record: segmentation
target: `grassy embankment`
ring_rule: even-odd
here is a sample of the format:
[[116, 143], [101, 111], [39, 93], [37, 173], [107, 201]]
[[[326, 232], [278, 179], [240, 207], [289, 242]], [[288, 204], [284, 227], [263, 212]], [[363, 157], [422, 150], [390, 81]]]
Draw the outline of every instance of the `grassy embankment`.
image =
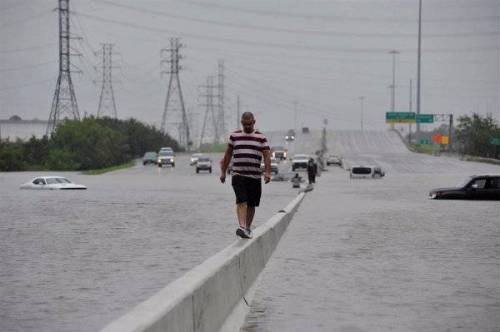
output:
[[106, 168], [98, 169], [83, 171], [82, 174], [87, 175], [99, 175], [117, 170], [129, 168], [135, 165], [135, 161], [131, 161], [126, 163]]
[[431, 145], [412, 144], [412, 145], [409, 146], [409, 149], [413, 152], [426, 154], [433, 155], [434, 149], [435, 148]]

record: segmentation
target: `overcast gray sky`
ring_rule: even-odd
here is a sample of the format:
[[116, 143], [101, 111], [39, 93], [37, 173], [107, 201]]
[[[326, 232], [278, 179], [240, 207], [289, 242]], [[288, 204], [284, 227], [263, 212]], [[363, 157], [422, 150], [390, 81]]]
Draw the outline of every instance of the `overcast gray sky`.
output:
[[[338, 1], [260, 0], [256, 1], [214, 0], [100, 0], [70, 0], [72, 33], [84, 39], [71, 41], [73, 48], [83, 54], [81, 58], [72, 58], [74, 65], [83, 71], [82, 75], [72, 74], [80, 113], [96, 114], [100, 89], [100, 73], [94, 69], [102, 60], [93, 54], [105, 43], [115, 43], [114, 70], [114, 90], [119, 118], [133, 117], [160, 126], [166, 95], [167, 76], [161, 77], [160, 49], [169, 46], [169, 38], [180, 37], [183, 45], [180, 77], [186, 105], [192, 119], [194, 133], [199, 132], [204, 111], [201, 85], [205, 84], [207, 76], [217, 74], [217, 60], [225, 60], [226, 107], [228, 128], [235, 128], [236, 96], [240, 96], [243, 109], [257, 113], [258, 127], [263, 130], [288, 129], [294, 126], [294, 100], [298, 103], [297, 125], [319, 128], [326, 117], [332, 129], [360, 129], [360, 96], [364, 96], [364, 127], [370, 129], [385, 130], [385, 112], [390, 110], [390, 86], [392, 77], [392, 57], [388, 52], [393, 49], [401, 51], [396, 60], [396, 111], [409, 111], [409, 82], [416, 79], [417, 61], [418, 0], [364, 0]], [[500, 2], [496, 0], [423, 0], [422, 83], [422, 113], [491, 114], [500, 120], [499, 94], [500, 50], [499, 26]], [[58, 17], [56, 0], [1, 0], [0, 7], [0, 118], [7, 118], [15, 114], [25, 118], [47, 119], [56, 83], [58, 63]], [[178, 121], [171, 117], [167, 121]]]

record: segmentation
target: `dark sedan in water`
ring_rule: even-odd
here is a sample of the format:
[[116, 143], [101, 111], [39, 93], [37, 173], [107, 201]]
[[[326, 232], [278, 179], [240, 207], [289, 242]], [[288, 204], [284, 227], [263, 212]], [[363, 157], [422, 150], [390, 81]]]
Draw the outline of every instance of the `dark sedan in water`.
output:
[[481, 175], [477, 176], [472, 176], [466, 179], [463, 185], [451, 188], [440, 188], [431, 190], [429, 194], [429, 198], [434, 199], [467, 199], [490, 200], [500, 200], [500, 175]]

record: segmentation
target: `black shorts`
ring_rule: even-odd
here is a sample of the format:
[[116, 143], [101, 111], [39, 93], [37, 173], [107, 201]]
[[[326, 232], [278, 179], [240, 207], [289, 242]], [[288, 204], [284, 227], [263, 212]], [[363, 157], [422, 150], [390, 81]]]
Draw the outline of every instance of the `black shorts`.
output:
[[232, 186], [234, 190], [236, 197], [236, 203], [238, 204], [246, 202], [248, 206], [254, 207], [259, 206], [261, 195], [261, 179], [256, 179], [248, 177], [236, 175], [232, 175]]

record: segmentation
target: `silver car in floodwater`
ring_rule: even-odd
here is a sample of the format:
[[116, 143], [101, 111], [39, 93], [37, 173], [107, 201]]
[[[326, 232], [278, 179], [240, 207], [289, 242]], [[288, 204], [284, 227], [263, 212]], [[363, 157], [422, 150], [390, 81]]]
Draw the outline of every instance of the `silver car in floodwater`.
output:
[[46, 190], [84, 190], [88, 188], [83, 185], [74, 183], [64, 177], [56, 176], [41, 176], [33, 178], [31, 181], [25, 183], [20, 186], [20, 189]]

